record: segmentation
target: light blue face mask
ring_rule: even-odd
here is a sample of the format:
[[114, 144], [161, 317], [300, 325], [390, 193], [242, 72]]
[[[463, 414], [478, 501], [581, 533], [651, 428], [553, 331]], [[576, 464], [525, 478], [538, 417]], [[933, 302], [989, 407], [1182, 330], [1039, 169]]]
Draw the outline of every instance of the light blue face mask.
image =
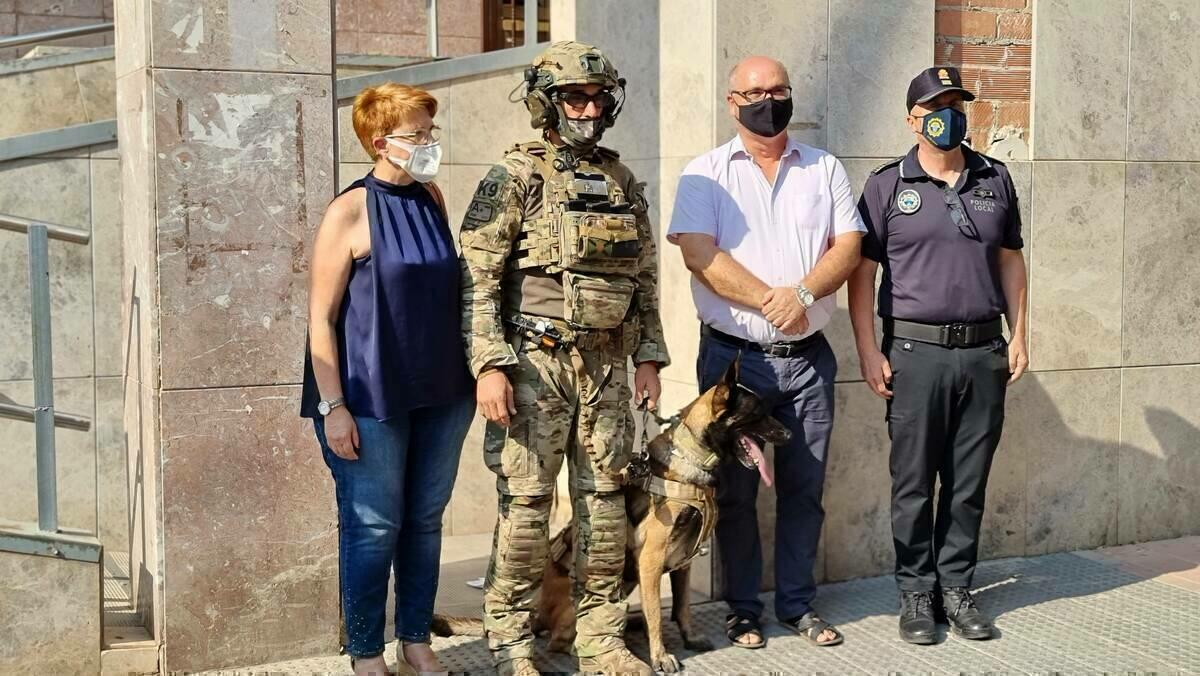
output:
[[965, 113], [954, 108], [948, 106], [916, 118], [922, 120], [922, 135], [940, 149], [948, 151], [958, 147], [965, 138], [967, 130], [967, 119]]

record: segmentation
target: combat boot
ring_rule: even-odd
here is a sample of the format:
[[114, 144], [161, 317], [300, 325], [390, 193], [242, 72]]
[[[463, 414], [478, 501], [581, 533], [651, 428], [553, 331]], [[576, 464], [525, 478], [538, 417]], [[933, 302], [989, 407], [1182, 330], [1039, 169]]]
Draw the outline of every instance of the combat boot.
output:
[[580, 672], [594, 674], [603, 674], [607, 676], [634, 674], [641, 676], [654, 676], [655, 672], [649, 665], [641, 660], [626, 648], [622, 647], [593, 657], [579, 657]]
[[511, 660], [503, 661], [496, 665], [496, 669], [498, 676], [541, 676], [539, 672], [530, 658], [517, 657]]

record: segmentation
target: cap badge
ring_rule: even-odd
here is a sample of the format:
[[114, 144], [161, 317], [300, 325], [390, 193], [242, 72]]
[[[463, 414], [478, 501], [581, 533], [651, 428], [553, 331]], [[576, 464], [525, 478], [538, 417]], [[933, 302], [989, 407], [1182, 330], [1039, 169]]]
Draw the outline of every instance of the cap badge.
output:
[[937, 75], [943, 85], [952, 85], [953, 83], [946, 69], [939, 69]]
[[905, 214], [912, 214], [919, 210], [921, 203], [921, 199], [919, 194], [916, 190], [910, 189], [906, 189], [897, 195], [896, 204], [898, 209]]
[[931, 138], [940, 138], [945, 131], [945, 123], [939, 118], [931, 118], [927, 125], [927, 132]]

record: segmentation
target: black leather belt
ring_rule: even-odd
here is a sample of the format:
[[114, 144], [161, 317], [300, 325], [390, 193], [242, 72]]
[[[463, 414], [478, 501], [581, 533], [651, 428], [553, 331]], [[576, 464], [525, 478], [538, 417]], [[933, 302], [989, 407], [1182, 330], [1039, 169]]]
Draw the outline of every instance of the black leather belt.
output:
[[778, 357], [790, 357], [806, 349], [822, 337], [822, 333], [819, 331], [798, 341], [777, 342], [764, 344], [741, 339], [719, 331], [703, 323], [701, 329], [702, 336], [706, 336], [724, 344], [739, 348], [763, 353]]
[[981, 323], [960, 323], [936, 325], [884, 318], [883, 323], [883, 331], [884, 335], [947, 347], [970, 347], [990, 341], [1003, 335], [1003, 322], [1001, 318]]

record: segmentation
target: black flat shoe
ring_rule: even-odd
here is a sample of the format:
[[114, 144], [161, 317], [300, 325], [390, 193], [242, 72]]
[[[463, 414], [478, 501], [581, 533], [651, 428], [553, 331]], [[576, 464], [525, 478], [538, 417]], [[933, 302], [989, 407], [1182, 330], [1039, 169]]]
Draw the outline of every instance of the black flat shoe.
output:
[[972, 640], [985, 640], [993, 638], [994, 634], [992, 620], [978, 609], [968, 588], [962, 587], [949, 587], [942, 590], [942, 602], [947, 621], [955, 634], [964, 638]]
[[926, 645], [937, 643], [937, 630], [934, 612], [935, 596], [933, 592], [901, 592], [900, 599], [899, 635], [901, 639], [911, 644]]

